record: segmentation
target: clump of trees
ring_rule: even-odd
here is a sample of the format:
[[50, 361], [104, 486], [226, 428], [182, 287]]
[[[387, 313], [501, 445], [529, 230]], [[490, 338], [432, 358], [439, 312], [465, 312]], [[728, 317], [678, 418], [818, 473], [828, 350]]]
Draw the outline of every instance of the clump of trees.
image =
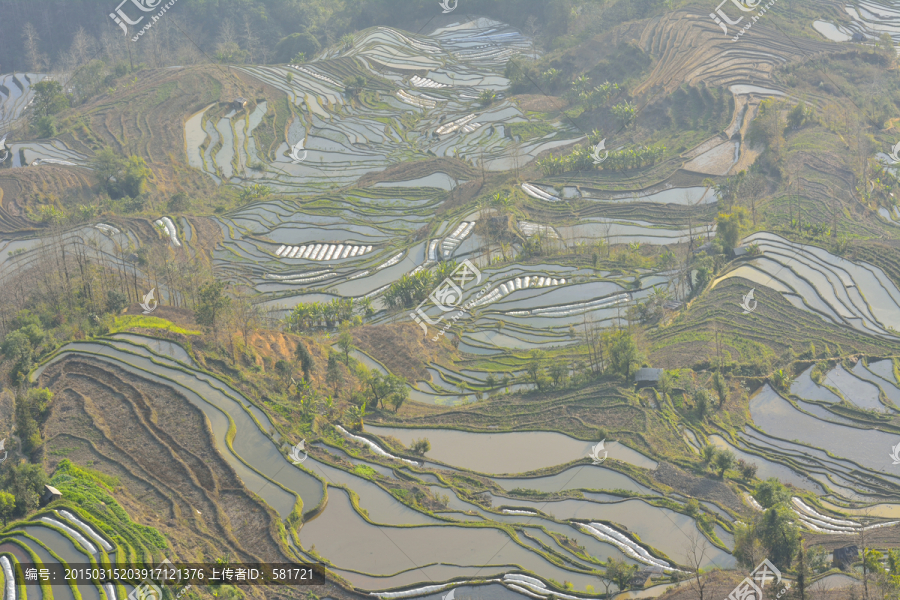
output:
[[584, 340], [588, 348], [589, 366], [592, 372], [596, 374], [608, 372], [624, 378], [629, 379], [644, 358], [630, 329], [604, 329], [592, 323], [586, 323], [584, 329]]
[[288, 330], [294, 332], [304, 332], [316, 329], [332, 329], [343, 323], [358, 324], [362, 323], [362, 316], [372, 316], [375, 312], [371, 299], [365, 298], [358, 300], [351, 298], [336, 298], [326, 303], [322, 302], [304, 303], [298, 304], [285, 319], [285, 324]]
[[734, 206], [731, 212], [725, 213], [719, 213], [716, 219], [717, 231], [717, 235], [721, 241], [723, 248], [732, 249], [737, 246], [750, 223], [750, 216], [747, 210], [740, 206]]
[[52, 398], [50, 390], [42, 388], [31, 388], [17, 397], [16, 404], [16, 429], [23, 445], [23, 450], [26, 454], [30, 454], [42, 444], [41, 428], [49, 415]]
[[780, 569], [786, 569], [791, 566], [801, 549], [801, 539], [799, 527], [795, 524], [796, 518], [788, 505], [792, 494], [776, 479], [772, 478], [758, 485], [754, 497], [766, 510], [749, 523], [737, 525], [735, 531], [735, 546], [734, 555], [742, 565], [751, 568], [756, 565], [761, 557], [767, 557]]
[[456, 261], [450, 261], [442, 262], [432, 269], [420, 271], [412, 275], [406, 274], [392, 284], [385, 293], [383, 298], [388, 307], [392, 309], [410, 308], [416, 306], [432, 292], [434, 287], [448, 277], [457, 267]]
[[[92, 167], [98, 182], [103, 190], [110, 198], [115, 200], [127, 197], [133, 200], [141, 197], [145, 190], [147, 180], [152, 174], [143, 158], [135, 155], [124, 157], [108, 147], [97, 153], [92, 163]], [[139, 209], [140, 205], [135, 208], [131, 202], [127, 208]]]
[[650, 146], [643, 146], [636, 148], [631, 148], [610, 152], [604, 161], [598, 165], [594, 163], [593, 147], [577, 145], [571, 153], [563, 156], [556, 156], [552, 154], [536, 162], [545, 176], [552, 176], [574, 171], [603, 170], [622, 171], [646, 167], [655, 164], [662, 158], [666, 151], [666, 147], [660, 143]]
[[9, 376], [15, 383], [20, 383], [31, 367], [35, 358], [41, 354], [41, 348], [46, 335], [42, 324], [38, 316], [27, 310], [23, 310], [18, 312], [10, 324], [12, 330], [7, 333], [3, 340], [0, 350], [6, 358], [14, 362]]
[[37, 83], [33, 86], [34, 96], [31, 117], [31, 125], [37, 136], [43, 138], [52, 137], [57, 134], [57, 124], [55, 115], [70, 107], [69, 99], [63, 92], [63, 88], [59, 82], [48, 79]]
[[0, 476], [0, 515], [5, 525], [11, 518], [24, 516], [38, 507], [43, 488], [48, 482], [48, 478], [39, 464], [22, 463], [7, 467]]

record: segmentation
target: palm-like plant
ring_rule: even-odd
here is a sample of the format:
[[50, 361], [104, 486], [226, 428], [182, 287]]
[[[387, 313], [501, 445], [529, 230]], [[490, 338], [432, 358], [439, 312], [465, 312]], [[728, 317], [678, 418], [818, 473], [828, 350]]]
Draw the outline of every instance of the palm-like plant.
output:
[[776, 389], [783, 391], [787, 391], [789, 388], [791, 383], [789, 374], [786, 373], [783, 369], [779, 369], [773, 373], [773, 381]]

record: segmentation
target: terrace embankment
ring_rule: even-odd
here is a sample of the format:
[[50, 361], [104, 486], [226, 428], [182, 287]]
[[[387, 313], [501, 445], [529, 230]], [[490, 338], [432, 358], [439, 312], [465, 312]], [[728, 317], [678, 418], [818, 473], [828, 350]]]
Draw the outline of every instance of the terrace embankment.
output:
[[267, 506], [245, 488], [235, 473], [214, 448], [212, 434], [202, 413], [169, 387], [143, 379], [103, 361], [79, 356], [64, 359], [50, 366], [42, 375], [41, 382], [54, 392], [55, 400], [45, 428], [46, 449], [43, 457], [50, 471], [65, 457], [118, 478], [131, 502], [130, 511], [146, 524], [159, 528], [173, 539], [180, 556], [217, 555], [233, 553], [242, 560], [280, 561], [283, 557], [275, 522], [277, 518]]
[[690, 497], [702, 498], [716, 502], [738, 513], [746, 512], [746, 507], [738, 496], [726, 485], [722, 482], [713, 480], [707, 477], [696, 477], [685, 472], [670, 463], [662, 461], [657, 470], [653, 472], [653, 478], [662, 483]]

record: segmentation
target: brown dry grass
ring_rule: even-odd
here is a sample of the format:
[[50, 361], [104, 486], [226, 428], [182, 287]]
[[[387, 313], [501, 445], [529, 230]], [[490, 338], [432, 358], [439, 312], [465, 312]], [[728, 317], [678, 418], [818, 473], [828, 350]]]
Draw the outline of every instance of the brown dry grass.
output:
[[384, 364], [391, 373], [405, 378], [411, 382], [430, 379], [425, 367], [432, 362], [450, 362], [454, 354], [447, 343], [432, 343], [427, 337], [423, 337], [421, 328], [412, 321], [384, 325], [359, 327], [352, 330], [355, 343], [362, 351]]

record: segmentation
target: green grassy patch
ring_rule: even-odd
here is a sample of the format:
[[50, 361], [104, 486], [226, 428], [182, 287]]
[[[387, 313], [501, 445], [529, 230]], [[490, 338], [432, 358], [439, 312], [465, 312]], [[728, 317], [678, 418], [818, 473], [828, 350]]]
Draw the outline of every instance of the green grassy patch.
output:
[[62, 460], [49, 483], [62, 492], [65, 501], [78, 507], [80, 513], [107, 535], [115, 544], [132, 548], [137, 556], [149, 557], [152, 551], [167, 548], [168, 544], [164, 536], [154, 528], [135, 523], [128, 514], [110, 493], [118, 484], [117, 478], [73, 464], [68, 460]]
[[184, 335], [201, 335], [200, 331], [184, 329], [165, 319], [154, 317], [135, 315], [125, 315], [116, 318], [110, 333], [116, 333], [134, 328], [161, 329]]

